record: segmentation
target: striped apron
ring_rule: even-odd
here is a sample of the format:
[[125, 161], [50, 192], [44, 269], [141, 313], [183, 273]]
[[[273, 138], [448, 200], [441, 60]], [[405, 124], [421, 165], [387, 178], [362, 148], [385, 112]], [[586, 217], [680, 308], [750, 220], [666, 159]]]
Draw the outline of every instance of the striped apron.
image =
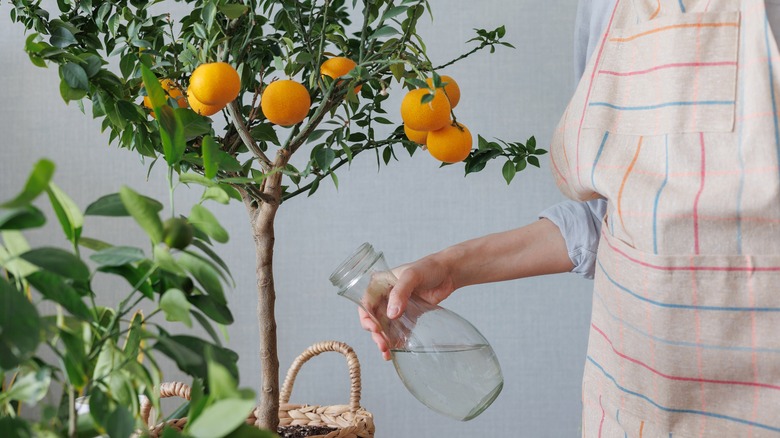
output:
[[598, 253], [588, 351], [584, 372], [582, 433], [583, 437], [780, 437], [780, 133], [777, 114], [780, 59], [762, 0], [618, 0], [607, 29], [554, 135], [551, 150], [552, 171], [561, 190], [573, 199], [586, 200], [602, 197], [609, 201]]

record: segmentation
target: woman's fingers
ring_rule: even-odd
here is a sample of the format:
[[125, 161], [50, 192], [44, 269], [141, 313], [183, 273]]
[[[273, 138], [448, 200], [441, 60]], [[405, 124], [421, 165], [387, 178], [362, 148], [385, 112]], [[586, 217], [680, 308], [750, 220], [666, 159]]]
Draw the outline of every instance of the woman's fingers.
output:
[[396, 283], [392, 288], [389, 295], [387, 310], [387, 316], [392, 319], [399, 317], [405, 311], [408, 300], [412, 293], [419, 284], [421, 279], [413, 269], [405, 269]]

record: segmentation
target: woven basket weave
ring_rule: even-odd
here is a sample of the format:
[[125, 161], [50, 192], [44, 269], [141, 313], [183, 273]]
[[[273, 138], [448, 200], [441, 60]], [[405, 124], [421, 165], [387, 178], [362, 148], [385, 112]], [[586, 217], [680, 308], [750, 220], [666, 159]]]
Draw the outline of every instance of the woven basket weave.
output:
[[[313, 435], [308, 438], [373, 438], [375, 428], [372, 414], [360, 406], [361, 388], [361, 375], [359, 361], [353, 349], [346, 344], [336, 341], [324, 341], [312, 345], [294, 360], [288, 371], [280, 392], [279, 426], [324, 426], [334, 428], [333, 432], [323, 435]], [[324, 352], [338, 352], [346, 357], [351, 383], [350, 400], [348, 405], [335, 405], [325, 406], [289, 403], [290, 395], [297, 375], [302, 365], [310, 359]], [[142, 419], [150, 427], [149, 434], [152, 438], [160, 437], [165, 426], [181, 431], [187, 423], [187, 418], [175, 419], [155, 425], [150, 425], [151, 402], [145, 398], [141, 404]], [[160, 398], [178, 397], [190, 400], [190, 386], [179, 382], [168, 382], [160, 385]], [[256, 413], [252, 412], [247, 419], [247, 423], [253, 426], [256, 422]]]

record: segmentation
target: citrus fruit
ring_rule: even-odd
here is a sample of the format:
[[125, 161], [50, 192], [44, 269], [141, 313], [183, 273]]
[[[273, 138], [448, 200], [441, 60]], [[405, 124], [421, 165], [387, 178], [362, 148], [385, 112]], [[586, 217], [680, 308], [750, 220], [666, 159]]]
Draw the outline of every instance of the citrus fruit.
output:
[[197, 113], [203, 116], [210, 116], [217, 113], [223, 109], [226, 105], [207, 105], [200, 102], [188, 89], [187, 94], [187, 98], [189, 102], [191, 109]]
[[[351, 59], [344, 57], [334, 57], [323, 62], [320, 68], [321, 75], [331, 77], [329, 78], [335, 79], [347, 75], [351, 70], [355, 68], [357, 64]], [[353, 89], [356, 94], [360, 92], [362, 85], [359, 85]]]
[[171, 218], [165, 221], [163, 227], [163, 241], [168, 247], [178, 249], [184, 249], [192, 242], [194, 234], [193, 227], [186, 219], [177, 217], [175, 218]]
[[404, 131], [407, 138], [412, 141], [419, 144], [424, 145], [426, 144], [426, 140], [428, 135], [428, 131], [418, 131], [411, 129], [407, 126], [404, 126]]
[[[162, 79], [159, 81], [161, 86], [165, 92], [167, 97], [174, 98], [179, 108], [187, 108], [187, 101], [184, 97], [182, 91], [175, 84], [172, 80], [168, 79]], [[149, 109], [153, 109], [153, 104], [152, 106], [151, 100], [148, 96], [144, 96], [143, 101], [144, 106]]]
[[334, 57], [323, 62], [320, 68], [321, 74], [334, 79], [347, 75], [351, 70], [355, 68], [356, 63], [350, 59], [345, 57]]
[[301, 84], [293, 80], [279, 80], [273, 82], [266, 87], [261, 96], [261, 108], [266, 118], [273, 123], [282, 126], [289, 126], [294, 125], [300, 122], [307, 116], [311, 102], [308, 90]]
[[[440, 75], [441, 82], [446, 84], [443, 88], [445, 93], [449, 99], [450, 104], [452, 108], [455, 108], [459, 102], [460, 98], [460, 89], [457, 83], [453, 78], [447, 75]], [[430, 87], [433, 87], [433, 79], [428, 77], [427, 82]]]
[[427, 149], [432, 156], [440, 161], [447, 163], [453, 163], [462, 161], [467, 158], [472, 148], [472, 137], [470, 131], [463, 125], [458, 123], [449, 125], [441, 129], [429, 132], [427, 139]]
[[235, 100], [240, 91], [240, 78], [236, 70], [230, 64], [223, 62], [216, 62], [214, 63], [207, 63], [199, 65], [192, 73], [188, 89], [196, 98], [200, 102], [207, 105], [225, 105]]
[[442, 128], [450, 123], [450, 115], [451, 107], [446, 97], [443, 92], [435, 92], [432, 101], [425, 103], [421, 103], [421, 99], [430, 93], [428, 89], [423, 88], [413, 90], [408, 92], [402, 101], [401, 106], [401, 116], [405, 125], [414, 130], [419, 131], [434, 131]]

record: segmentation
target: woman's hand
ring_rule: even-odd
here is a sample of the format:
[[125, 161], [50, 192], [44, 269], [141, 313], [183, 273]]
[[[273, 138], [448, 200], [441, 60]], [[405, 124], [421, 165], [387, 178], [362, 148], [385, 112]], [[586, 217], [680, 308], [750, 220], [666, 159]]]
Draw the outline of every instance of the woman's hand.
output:
[[[410, 264], [404, 265], [394, 269], [393, 272], [398, 280], [392, 288], [388, 298], [388, 304], [385, 310], [388, 318], [395, 319], [402, 315], [412, 294], [431, 304], [438, 304], [449, 296], [455, 289], [449, 268], [436, 260], [436, 256], [432, 255]], [[382, 335], [381, 328], [371, 316], [361, 308], [358, 308], [361, 326], [372, 334], [372, 338], [377, 345], [385, 360], [390, 360], [390, 350], [386, 340]]]

